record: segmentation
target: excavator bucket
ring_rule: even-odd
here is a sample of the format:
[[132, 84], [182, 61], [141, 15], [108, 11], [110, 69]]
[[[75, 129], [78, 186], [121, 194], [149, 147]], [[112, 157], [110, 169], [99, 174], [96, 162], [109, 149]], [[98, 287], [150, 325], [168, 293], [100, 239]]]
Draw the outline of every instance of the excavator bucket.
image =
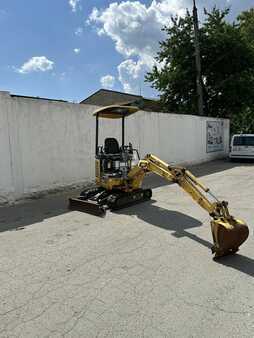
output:
[[237, 252], [240, 246], [245, 242], [249, 235], [249, 231], [248, 227], [244, 221], [233, 218], [226, 220], [223, 218], [211, 221], [211, 226], [214, 243], [214, 247], [212, 248], [212, 252], [215, 253], [215, 258], [217, 258], [231, 254]]

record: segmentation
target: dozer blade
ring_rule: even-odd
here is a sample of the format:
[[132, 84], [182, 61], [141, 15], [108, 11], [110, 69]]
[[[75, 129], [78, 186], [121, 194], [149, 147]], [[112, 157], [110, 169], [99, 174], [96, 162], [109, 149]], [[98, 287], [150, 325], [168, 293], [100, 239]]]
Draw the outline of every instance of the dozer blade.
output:
[[97, 216], [105, 216], [106, 212], [106, 209], [102, 206], [97, 203], [97, 202], [89, 200], [83, 200], [80, 198], [70, 198], [69, 201], [69, 209], [71, 210], [75, 210], [88, 213]]
[[248, 227], [245, 222], [241, 220], [237, 220], [233, 218], [229, 220], [221, 219], [211, 221], [211, 226], [213, 237], [214, 243], [214, 247], [212, 248], [212, 252], [215, 253], [215, 258], [217, 258], [231, 254], [236, 253], [241, 245], [245, 242], [249, 235], [249, 231]]

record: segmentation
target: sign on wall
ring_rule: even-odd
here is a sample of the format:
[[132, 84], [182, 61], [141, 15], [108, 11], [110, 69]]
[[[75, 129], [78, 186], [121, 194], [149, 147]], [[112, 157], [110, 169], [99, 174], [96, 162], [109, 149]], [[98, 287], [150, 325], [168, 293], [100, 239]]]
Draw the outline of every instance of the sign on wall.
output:
[[224, 147], [224, 122], [222, 121], [207, 121], [207, 153], [214, 152], [223, 151]]

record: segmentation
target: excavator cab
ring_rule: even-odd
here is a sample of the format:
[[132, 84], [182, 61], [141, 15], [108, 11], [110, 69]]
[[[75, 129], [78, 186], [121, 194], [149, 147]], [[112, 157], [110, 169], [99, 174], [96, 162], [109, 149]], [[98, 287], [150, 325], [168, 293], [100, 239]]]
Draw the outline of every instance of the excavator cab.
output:
[[[211, 217], [211, 227], [214, 244], [212, 250], [216, 258], [237, 252], [240, 245], [244, 243], [248, 237], [249, 233], [248, 227], [244, 221], [235, 218], [229, 213], [228, 202], [218, 200], [214, 194], [206, 187], [189, 171], [184, 167], [170, 165], [151, 154], [146, 155], [145, 158], [140, 160], [138, 150], [134, 149], [131, 144], [125, 145], [125, 119], [139, 110], [138, 108], [129, 106], [108, 106], [98, 110], [93, 114], [96, 118], [95, 161], [95, 176], [96, 187], [86, 189], [76, 198], [70, 198], [69, 203], [70, 209], [79, 210], [100, 216], [105, 215], [107, 209], [116, 210], [123, 208], [127, 206], [149, 200], [152, 196], [152, 189], [142, 189], [143, 180], [148, 171], [156, 174], [171, 182], [177, 183], [192, 199], [208, 212]], [[110, 137], [105, 139], [103, 145], [99, 145], [99, 121], [101, 118], [112, 119], [120, 119], [122, 127], [122, 135], [121, 146], [116, 138]], [[134, 163], [134, 155], [136, 154], [139, 160], [137, 164]]]
[[98, 160], [98, 165], [100, 169], [100, 175], [107, 175], [107, 177], [122, 177], [123, 173], [123, 168], [127, 169], [126, 172], [128, 172], [131, 168], [131, 164], [133, 156], [133, 152], [131, 143], [129, 146], [120, 147], [118, 142], [116, 138], [106, 138], [104, 142], [104, 146], [99, 146], [96, 155], [96, 160]]
[[[96, 118], [95, 152], [96, 184], [108, 190], [111, 190], [117, 187], [126, 186], [129, 173], [133, 166], [134, 152], [139, 157], [138, 150], [133, 148], [131, 143], [125, 145], [125, 121], [127, 117], [137, 112], [138, 108], [129, 106], [109, 106], [98, 110], [93, 114]], [[121, 120], [121, 146], [116, 138], [110, 137], [105, 138], [104, 145], [99, 145], [100, 119], [108, 119]]]

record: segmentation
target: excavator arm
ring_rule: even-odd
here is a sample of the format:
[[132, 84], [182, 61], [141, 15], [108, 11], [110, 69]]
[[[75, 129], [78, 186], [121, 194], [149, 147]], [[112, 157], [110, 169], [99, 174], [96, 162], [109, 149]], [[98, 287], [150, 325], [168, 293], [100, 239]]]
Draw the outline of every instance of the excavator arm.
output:
[[215, 257], [219, 257], [236, 252], [237, 252], [240, 245], [248, 238], [249, 230], [244, 221], [235, 218], [229, 213], [228, 206], [228, 202], [224, 201], [220, 201], [211, 193], [209, 188], [205, 187], [192, 173], [185, 168], [178, 166], [173, 166], [169, 165], [155, 156], [150, 154], [148, 154], [143, 160], [139, 161], [138, 165], [133, 168], [129, 173], [128, 178], [132, 181], [132, 185], [136, 188], [141, 187], [144, 177], [148, 172], [152, 172], [162, 177], [171, 182], [176, 183], [187, 193], [204, 209], [208, 212], [212, 219], [211, 222], [211, 228], [213, 237], [214, 245], [211, 252], [215, 253]]

